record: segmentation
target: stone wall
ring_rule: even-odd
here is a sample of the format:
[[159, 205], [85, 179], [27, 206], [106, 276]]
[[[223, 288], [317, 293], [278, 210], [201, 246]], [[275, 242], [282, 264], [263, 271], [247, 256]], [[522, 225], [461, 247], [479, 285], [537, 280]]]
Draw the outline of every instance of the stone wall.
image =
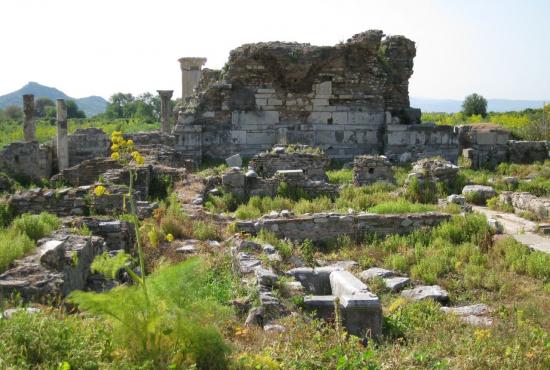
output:
[[336, 185], [327, 183], [323, 181], [311, 180], [305, 177], [301, 170], [292, 170], [278, 171], [273, 177], [267, 178], [263, 178], [249, 172], [245, 173], [238, 169], [229, 169], [222, 177], [222, 185], [225, 192], [230, 193], [242, 199], [246, 199], [252, 196], [268, 196], [272, 197], [276, 195], [280, 184], [284, 182], [291, 190], [303, 192], [306, 197], [313, 198], [324, 196], [335, 198], [339, 191]]
[[327, 181], [326, 171], [330, 165], [330, 161], [327, 156], [322, 153], [312, 153], [300, 151], [293, 152], [283, 151], [286, 149], [281, 146], [279, 151], [276, 147], [274, 151], [260, 153], [252, 158], [249, 163], [249, 167], [255, 171], [261, 177], [273, 177], [278, 170], [302, 170], [305, 177], [314, 180], [320, 180]]
[[52, 181], [57, 181], [65, 183], [71, 186], [91, 185], [98, 181], [99, 177], [107, 171], [113, 169], [118, 169], [122, 167], [119, 162], [110, 158], [96, 158], [92, 159], [86, 160], [76, 165], [64, 170], [60, 173], [52, 177]]
[[69, 166], [72, 167], [86, 160], [101, 157], [108, 157], [111, 153], [110, 148], [111, 144], [110, 139], [102, 129], [96, 128], [89, 128], [85, 129], [78, 129], [73, 134], [68, 135], [69, 157]]
[[510, 140], [508, 143], [508, 161], [515, 163], [532, 163], [538, 161], [542, 162], [550, 158], [550, 141], [522, 141]]
[[296, 143], [322, 147], [330, 158], [348, 159], [361, 154], [377, 154], [383, 151], [385, 125], [395, 123], [419, 123], [421, 111], [409, 108], [408, 81], [412, 73], [413, 59], [416, 53], [414, 43], [402, 36], [384, 37], [383, 31], [367, 31], [333, 47], [320, 47], [304, 44], [275, 42], [269, 43], [247, 44], [231, 51], [226, 70], [219, 74], [210, 74], [209, 83], [200, 82], [189, 104], [181, 113], [175, 130], [177, 150], [194, 159], [205, 157], [225, 158], [238, 152], [246, 158], [268, 149], [275, 144], [291, 144]]
[[293, 217], [263, 218], [257, 221], [243, 221], [237, 222], [237, 230], [256, 235], [262, 229], [273, 232], [277, 237], [300, 241], [307, 239], [317, 242], [327, 242], [335, 240], [341, 235], [348, 235], [355, 239], [359, 239], [366, 234], [376, 234], [383, 236], [390, 234], [406, 234], [423, 227], [431, 227], [449, 219], [451, 215], [434, 212], [425, 213], [390, 215], [384, 215], [365, 213], [351, 214], [323, 213]]
[[499, 201], [506, 204], [513, 206], [515, 210], [531, 212], [536, 216], [542, 219], [546, 219], [550, 218], [550, 199], [538, 197], [527, 192], [515, 192], [505, 191], [500, 194]]
[[384, 139], [385, 145], [382, 152], [387, 157], [394, 163], [405, 163], [431, 157], [440, 156], [453, 163], [457, 163], [460, 152], [457, 130], [451, 126], [438, 126], [428, 123], [424, 123], [420, 125], [388, 125], [385, 132]]
[[359, 156], [354, 158], [353, 169], [353, 181], [354, 185], [359, 186], [368, 185], [379, 181], [393, 183], [395, 182], [393, 171], [391, 167], [391, 164], [385, 156]]
[[14, 177], [30, 180], [38, 180], [42, 178], [49, 178], [52, 173], [52, 151], [50, 147], [46, 145], [41, 145], [36, 141], [31, 142], [13, 142], [0, 150], [0, 171], [5, 172]]

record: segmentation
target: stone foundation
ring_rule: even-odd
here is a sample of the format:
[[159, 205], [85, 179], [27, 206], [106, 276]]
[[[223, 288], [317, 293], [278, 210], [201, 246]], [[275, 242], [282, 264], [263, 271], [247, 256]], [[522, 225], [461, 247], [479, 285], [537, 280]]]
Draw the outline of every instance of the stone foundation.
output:
[[256, 221], [239, 221], [236, 225], [239, 231], [256, 234], [263, 229], [273, 232], [278, 238], [287, 238], [291, 240], [301, 241], [308, 239], [317, 242], [328, 242], [336, 240], [340, 235], [348, 235], [357, 241], [366, 234], [376, 234], [382, 236], [393, 234], [406, 234], [423, 227], [431, 227], [450, 219], [450, 215], [436, 212], [428, 212], [426, 213], [390, 215], [384, 215], [365, 213], [350, 214], [322, 213], [292, 217], [282, 217], [271, 219], [263, 218]]
[[13, 142], [0, 150], [0, 171], [4, 172], [16, 178], [24, 180], [31, 180], [36, 181], [45, 178], [49, 178], [52, 174], [52, 167], [53, 163], [52, 154], [52, 148], [46, 145], [39, 144], [36, 140], [31, 142]]

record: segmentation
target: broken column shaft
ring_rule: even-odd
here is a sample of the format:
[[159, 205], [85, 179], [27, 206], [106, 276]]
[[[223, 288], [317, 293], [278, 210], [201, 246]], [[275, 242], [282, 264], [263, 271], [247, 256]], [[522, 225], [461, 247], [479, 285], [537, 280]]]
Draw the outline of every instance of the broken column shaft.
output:
[[28, 142], [28, 141], [32, 141], [36, 140], [35, 133], [35, 118], [34, 120], [35, 109], [34, 94], [27, 94], [23, 96], [23, 100], [24, 122], [24, 140]]
[[207, 59], [200, 57], [187, 57], [181, 58], [179, 60], [182, 73], [182, 98], [184, 99], [192, 95], [195, 88], [197, 86], [202, 74], [202, 66], [206, 63]]
[[57, 119], [57, 150], [58, 168], [59, 172], [69, 167], [69, 160], [68, 139], [67, 116], [67, 110], [66, 105], [64, 99], [57, 99], [56, 103]]
[[170, 134], [171, 130], [170, 119], [172, 111], [171, 106], [171, 98], [173, 94], [173, 90], [156, 90], [159, 94], [161, 101], [160, 111], [161, 121], [161, 132], [164, 134]]

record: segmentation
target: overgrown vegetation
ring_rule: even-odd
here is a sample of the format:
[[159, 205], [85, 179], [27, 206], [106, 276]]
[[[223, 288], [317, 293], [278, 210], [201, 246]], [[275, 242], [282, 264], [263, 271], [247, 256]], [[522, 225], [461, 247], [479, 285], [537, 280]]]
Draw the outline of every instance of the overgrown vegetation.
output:
[[2, 272], [8, 267], [11, 262], [28, 254], [34, 250], [37, 240], [48, 235], [52, 232], [60, 227], [60, 220], [55, 216], [44, 212], [39, 215], [35, 215], [25, 214], [15, 218], [7, 228], [0, 228], [0, 272]]

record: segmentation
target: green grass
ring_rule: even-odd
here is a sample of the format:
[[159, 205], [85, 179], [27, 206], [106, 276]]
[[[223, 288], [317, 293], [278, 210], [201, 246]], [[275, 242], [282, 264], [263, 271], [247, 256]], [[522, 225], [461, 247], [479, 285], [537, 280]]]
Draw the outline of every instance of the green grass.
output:
[[[89, 128], [94, 127], [103, 129], [109, 135], [114, 131], [122, 131], [126, 133], [133, 133], [143, 131], [149, 131], [159, 129], [159, 123], [152, 124], [136, 119], [121, 119], [111, 120], [90, 118], [81, 120], [73, 119], [69, 120], [68, 125], [69, 133], [72, 133], [78, 129]], [[0, 122], [0, 148], [12, 142], [23, 140], [23, 128], [21, 123], [11, 122]], [[36, 124], [36, 137], [39, 142], [45, 142], [52, 139], [56, 136], [56, 124], [43, 120], [39, 120]]]
[[25, 214], [20, 216], [13, 220], [8, 228], [0, 228], [0, 273], [7, 269], [10, 263], [19, 258], [23, 257], [33, 251], [36, 245], [35, 242], [39, 239], [48, 235], [52, 232], [60, 227], [60, 220], [55, 216], [45, 212], [38, 215]]
[[434, 211], [438, 208], [434, 205], [429, 204], [413, 203], [404, 199], [398, 199], [398, 200], [380, 203], [368, 209], [368, 212], [380, 214], [396, 214], [413, 213], [417, 213]]

